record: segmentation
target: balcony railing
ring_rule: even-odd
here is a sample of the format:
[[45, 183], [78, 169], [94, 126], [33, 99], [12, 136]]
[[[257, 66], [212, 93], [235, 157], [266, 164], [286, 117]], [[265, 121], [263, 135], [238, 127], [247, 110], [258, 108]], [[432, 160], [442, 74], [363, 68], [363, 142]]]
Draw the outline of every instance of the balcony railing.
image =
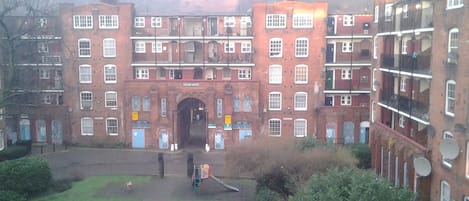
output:
[[424, 74], [431, 75], [431, 68], [430, 64], [431, 60], [431, 54], [422, 54], [414, 56], [412, 55], [395, 55], [383, 54], [381, 57], [381, 67], [386, 69], [406, 72], [420, 74]]
[[397, 95], [393, 93], [393, 90], [380, 90], [380, 99], [379, 101], [380, 103], [397, 110], [424, 121], [427, 122], [429, 121], [429, 104], [425, 103], [419, 101], [413, 100], [406, 96]]
[[433, 27], [433, 7], [427, 7], [429, 8], [416, 9], [411, 12], [410, 11], [406, 14], [402, 13], [396, 15], [394, 10], [393, 15], [389, 16], [384, 16], [379, 18], [378, 32], [389, 32], [406, 30], [426, 28], [430, 28]]

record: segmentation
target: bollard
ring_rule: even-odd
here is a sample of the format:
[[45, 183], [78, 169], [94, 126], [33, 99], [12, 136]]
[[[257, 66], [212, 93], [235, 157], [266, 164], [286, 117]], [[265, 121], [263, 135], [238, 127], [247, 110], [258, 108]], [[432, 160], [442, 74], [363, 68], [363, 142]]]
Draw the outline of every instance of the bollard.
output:
[[164, 160], [163, 153], [158, 153], [158, 158], [159, 172], [160, 178], [163, 178], [164, 176]]
[[55, 152], [55, 143], [53, 143], [53, 152]]
[[194, 163], [193, 154], [191, 153], [188, 154], [187, 165], [187, 175], [190, 179], [192, 177], [194, 168]]
[[40, 148], [40, 153], [43, 154], [43, 145], [41, 145]]

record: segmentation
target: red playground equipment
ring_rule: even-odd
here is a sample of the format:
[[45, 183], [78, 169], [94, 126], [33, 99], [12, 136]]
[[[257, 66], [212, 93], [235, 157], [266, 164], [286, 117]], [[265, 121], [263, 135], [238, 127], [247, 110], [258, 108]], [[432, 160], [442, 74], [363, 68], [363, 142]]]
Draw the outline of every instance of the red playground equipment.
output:
[[239, 189], [225, 183], [218, 178], [211, 174], [210, 167], [208, 164], [203, 164], [199, 166], [194, 165], [192, 177], [192, 186], [194, 191], [199, 192], [203, 190], [203, 180], [211, 178], [212, 179], [225, 188], [229, 190], [239, 192]]

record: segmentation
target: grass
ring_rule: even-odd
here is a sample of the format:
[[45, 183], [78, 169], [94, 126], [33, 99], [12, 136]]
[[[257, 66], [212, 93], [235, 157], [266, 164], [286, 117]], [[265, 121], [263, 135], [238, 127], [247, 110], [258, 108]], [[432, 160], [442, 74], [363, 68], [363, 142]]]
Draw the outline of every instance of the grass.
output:
[[144, 183], [149, 182], [152, 178], [149, 176], [98, 176], [94, 177], [90, 177], [78, 182], [74, 183], [71, 189], [63, 192], [36, 198], [31, 201], [112, 201], [139, 201], [139, 199], [133, 198], [117, 198], [119, 197], [111, 198], [101, 198], [94, 196], [102, 189], [110, 184], [121, 183], [123, 184], [130, 180], [131, 180], [133, 184]]

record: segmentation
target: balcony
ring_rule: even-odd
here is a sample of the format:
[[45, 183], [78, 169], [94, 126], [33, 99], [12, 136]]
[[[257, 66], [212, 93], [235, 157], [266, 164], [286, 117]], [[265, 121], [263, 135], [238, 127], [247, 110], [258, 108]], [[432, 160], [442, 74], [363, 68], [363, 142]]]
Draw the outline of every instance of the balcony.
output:
[[418, 134], [407, 133], [409, 134], [399, 132], [395, 130], [380, 122], [375, 122], [373, 125], [375, 131], [371, 134], [373, 135], [377, 135], [380, 139], [384, 139], [388, 142], [391, 137], [393, 139], [393, 143], [395, 143], [405, 147], [408, 147], [415, 148], [423, 153], [426, 149], [427, 145], [427, 128], [425, 128], [417, 133]]
[[395, 112], [403, 113], [408, 116], [412, 119], [416, 120], [428, 126], [429, 122], [429, 104], [420, 101], [412, 100], [411, 98], [404, 96], [394, 94], [392, 90], [380, 90], [380, 96], [379, 103], [385, 106], [389, 109]]
[[[393, 9], [392, 15], [384, 16], [379, 18], [378, 32], [382, 33], [383, 32], [390, 32], [406, 30], [418, 29], [433, 28], [433, 8], [432, 4], [427, 1], [422, 1], [415, 4], [408, 3], [408, 9], [407, 13], [403, 12], [396, 15], [396, 8]], [[396, 7], [404, 5], [400, 4]]]
[[386, 69], [389, 71], [406, 72], [413, 74], [431, 75], [431, 65], [430, 67], [431, 59], [431, 53], [423, 53], [417, 56], [409, 55], [397, 55], [383, 54], [381, 57], [381, 68]]

